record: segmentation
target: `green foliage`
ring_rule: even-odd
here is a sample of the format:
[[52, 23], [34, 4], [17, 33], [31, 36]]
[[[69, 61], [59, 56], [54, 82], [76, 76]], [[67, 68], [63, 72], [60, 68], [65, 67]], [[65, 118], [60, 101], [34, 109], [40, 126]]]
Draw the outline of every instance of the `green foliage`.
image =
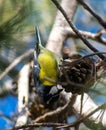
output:
[[23, 34], [21, 37], [24, 35], [24, 36], [29, 33], [29, 36], [32, 33], [34, 33], [34, 27], [36, 24], [43, 25], [42, 27], [47, 27], [51, 26], [53, 20], [53, 16], [50, 15], [52, 10], [52, 15], [54, 11], [55, 10], [51, 7], [52, 5], [48, 0], [44, 1], [42, 0], [36, 1], [32, 0], [28, 1], [30, 0], [5, 0], [7, 1], [3, 0], [5, 1], [1, 1], [0, 10], [1, 15], [0, 20], [1, 20], [0, 25], [0, 45], [1, 47], [3, 42], [7, 42], [7, 45], [9, 41], [15, 39], [15, 40], [19, 38], [20, 39], [20, 33]]

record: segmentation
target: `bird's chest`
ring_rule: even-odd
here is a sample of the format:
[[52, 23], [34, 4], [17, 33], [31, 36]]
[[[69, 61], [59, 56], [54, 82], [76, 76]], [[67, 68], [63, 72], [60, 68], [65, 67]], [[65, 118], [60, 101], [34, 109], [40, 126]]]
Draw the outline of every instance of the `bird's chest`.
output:
[[39, 77], [41, 82], [45, 85], [51, 86], [57, 83], [55, 83], [57, 80], [57, 78], [59, 74], [57, 64], [55, 59], [53, 59], [53, 57], [48, 56], [50, 55], [45, 55], [41, 54], [38, 58], [39, 63], [40, 67], [40, 72]]

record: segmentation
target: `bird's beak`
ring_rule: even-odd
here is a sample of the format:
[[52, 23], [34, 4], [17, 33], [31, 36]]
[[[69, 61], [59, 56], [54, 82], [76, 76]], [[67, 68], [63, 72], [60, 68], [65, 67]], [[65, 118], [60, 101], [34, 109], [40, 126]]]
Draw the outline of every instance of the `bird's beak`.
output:
[[39, 43], [40, 44], [41, 44], [41, 40], [40, 33], [38, 26], [37, 25], [35, 29], [36, 31], [36, 37], [37, 41], [35, 45], [35, 49], [37, 53], [38, 55], [40, 51]]
[[41, 38], [39, 28], [40, 27], [36, 26], [36, 33], [37, 41], [40, 45], [41, 43]]

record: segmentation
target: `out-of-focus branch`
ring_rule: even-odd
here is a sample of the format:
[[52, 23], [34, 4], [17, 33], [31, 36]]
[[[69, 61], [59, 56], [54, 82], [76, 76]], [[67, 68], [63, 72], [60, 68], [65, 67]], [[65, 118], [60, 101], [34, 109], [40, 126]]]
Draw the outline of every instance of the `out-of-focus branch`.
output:
[[[58, 10], [57, 13], [57, 14], [53, 27], [49, 37], [48, 42], [46, 46], [48, 49], [54, 52], [59, 55], [61, 55], [61, 51], [62, 51], [63, 44], [67, 37], [67, 32], [65, 30], [66, 27], [70, 27], [69, 26], [67, 22], [63, 16]], [[69, 0], [62, 0], [61, 5], [63, 7], [67, 14], [70, 19], [73, 19], [73, 17], [75, 13], [77, 8], [77, 4], [76, 0], [73, 0], [72, 2]]]
[[16, 126], [23, 125], [25, 125], [27, 121], [27, 117], [28, 117], [26, 108], [27, 108], [28, 101], [29, 97], [29, 77], [30, 67], [30, 63], [29, 63], [25, 65], [24, 66], [20, 72], [19, 74], [18, 85], [18, 109], [19, 115], [16, 122]]
[[10, 73], [8, 72], [10, 71], [18, 64], [24, 59], [32, 54], [34, 50], [32, 49], [29, 50], [20, 56], [15, 59], [3, 72], [4, 73], [0, 74], [0, 81], [6, 74]]
[[3, 118], [5, 119], [3, 120], [10, 122], [12, 125], [13, 123], [14, 122], [12, 118], [8, 116], [1, 112], [0, 113], [0, 117]]
[[106, 29], [106, 23], [97, 13], [93, 11], [93, 9], [86, 4], [83, 0], [77, 0], [90, 14], [94, 16], [101, 25]]
[[[76, 34], [85, 44], [86, 45], [94, 52], [99, 52], [96, 48], [92, 46], [86, 38], [86, 37], [82, 35], [79, 31], [78, 29], [77, 31], [77, 29], [73, 24], [65, 11], [62, 7], [57, 1], [58, 0], [51, 0], [60, 11], [63, 15], [69, 25]], [[105, 58], [105, 56], [101, 54], [98, 54], [98, 55], [103, 61]]]
[[0, 86], [0, 98], [8, 95], [9, 94], [16, 94], [16, 92], [14, 90], [16, 89], [16, 85], [15, 87], [16, 83], [14, 86], [13, 84], [13, 80], [10, 78], [9, 78], [5, 80], [6, 81], [2, 83], [4, 84]]

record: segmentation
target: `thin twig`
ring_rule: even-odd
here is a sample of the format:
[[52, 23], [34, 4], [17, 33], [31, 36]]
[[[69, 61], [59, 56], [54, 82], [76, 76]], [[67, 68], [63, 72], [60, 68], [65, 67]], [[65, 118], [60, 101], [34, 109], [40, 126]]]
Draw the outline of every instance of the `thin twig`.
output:
[[26, 128], [30, 128], [31, 130], [31, 128], [42, 127], [40, 126], [45, 127], [54, 127], [66, 125], [65, 123], [35, 123], [33, 124], [28, 124], [15, 127], [11, 129], [7, 129], [10, 130], [17, 130]]
[[[94, 52], [99, 52], [96, 48], [91, 45], [85, 37], [86, 36], [82, 35], [72, 23], [70, 19], [68, 17], [65, 11], [57, 1], [58, 0], [51, 0], [60, 11], [63, 15], [70, 26], [73, 30], [84, 43]], [[103, 60], [104, 60], [105, 56], [101, 54], [98, 54], [99, 57]]]
[[102, 26], [106, 29], [106, 23], [97, 13], [93, 11], [93, 9], [86, 4], [83, 0], [77, 0], [89, 13], [93, 15]]
[[33, 49], [31, 49], [29, 50], [20, 56], [15, 59], [3, 72], [4, 73], [0, 74], [0, 80], [6, 75], [18, 64], [24, 59], [32, 54], [33, 54]]
[[100, 54], [106, 54], [106, 52], [95, 52], [97, 53], [92, 53], [88, 55], [82, 57], [74, 61], [70, 62], [66, 61], [68, 62], [65, 62], [65, 64], [59, 66], [66, 66], [70, 65], [68, 66], [72, 65], [72, 66], [79, 63], [80, 61], [92, 56], [94, 56]]

